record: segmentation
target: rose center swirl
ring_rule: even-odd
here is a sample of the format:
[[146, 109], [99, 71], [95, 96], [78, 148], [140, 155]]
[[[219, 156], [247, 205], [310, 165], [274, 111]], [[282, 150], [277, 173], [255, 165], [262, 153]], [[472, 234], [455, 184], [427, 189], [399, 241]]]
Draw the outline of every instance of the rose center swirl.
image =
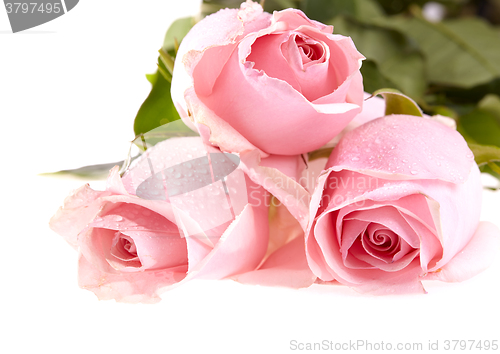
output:
[[300, 53], [303, 64], [306, 64], [312, 61], [317, 61], [322, 59], [324, 55], [324, 49], [322, 45], [317, 42], [310, 39], [306, 39], [301, 36], [295, 36], [295, 42]]
[[366, 252], [374, 257], [381, 259], [385, 259], [389, 256], [395, 255], [401, 248], [401, 241], [399, 236], [392, 231], [388, 229], [378, 229], [374, 231], [371, 231], [367, 229], [359, 236], [363, 248]]
[[115, 235], [111, 249], [111, 254], [115, 257], [123, 261], [137, 261], [138, 259], [137, 248], [133, 239], [129, 236], [125, 235], [118, 231]]

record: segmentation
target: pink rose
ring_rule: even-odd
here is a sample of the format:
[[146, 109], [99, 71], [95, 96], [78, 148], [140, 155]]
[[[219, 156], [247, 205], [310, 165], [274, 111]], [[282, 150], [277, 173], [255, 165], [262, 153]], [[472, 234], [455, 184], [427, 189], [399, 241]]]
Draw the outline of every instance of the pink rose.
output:
[[[234, 155], [229, 157], [211, 148], [209, 156], [200, 138], [174, 138], [158, 144], [143, 155], [124, 176], [120, 179], [117, 166], [111, 171], [106, 191], [94, 191], [87, 184], [69, 196], [50, 222], [51, 228], [62, 236], [73, 246], [79, 250], [79, 286], [92, 291], [101, 299], [114, 299], [127, 302], [159, 302], [158, 292], [180, 282], [194, 278], [219, 279], [255, 270], [266, 253], [268, 242], [268, 205], [265, 201], [268, 196], [261, 187], [254, 184], [239, 170], [233, 171], [238, 162]], [[215, 178], [215, 182], [207, 184], [206, 177]], [[234, 164], [228, 162], [235, 159]]]
[[479, 171], [472, 153], [459, 133], [439, 122], [426, 118], [402, 115], [391, 115], [371, 121], [347, 133], [335, 148], [326, 165], [327, 169], [321, 174], [312, 197], [309, 224], [306, 231], [306, 252], [309, 265], [314, 274], [324, 281], [337, 281], [359, 291], [377, 294], [392, 293], [424, 292], [421, 279], [436, 279], [446, 281], [459, 281], [467, 279], [485, 268], [498, 248], [500, 232], [493, 224], [479, 221], [482, 190]]
[[334, 28], [309, 19], [299, 10], [289, 9], [271, 14], [265, 13], [258, 4], [249, 0], [238, 9], [225, 9], [207, 17], [194, 26], [181, 43], [176, 59], [171, 90], [173, 100], [184, 122], [212, 143], [225, 151], [239, 152], [257, 147], [265, 158], [266, 154], [293, 155], [315, 150], [329, 141], [336, 135], [360, 112], [363, 101], [362, 77], [359, 71], [363, 57], [356, 49], [350, 38], [332, 34]]

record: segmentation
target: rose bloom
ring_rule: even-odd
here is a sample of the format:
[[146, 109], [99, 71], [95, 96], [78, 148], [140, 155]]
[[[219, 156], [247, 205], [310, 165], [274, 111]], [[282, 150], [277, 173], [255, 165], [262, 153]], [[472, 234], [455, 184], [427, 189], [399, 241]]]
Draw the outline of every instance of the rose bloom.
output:
[[305, 237], [308, 264], [315, 275], [324, 282], [337, 281], [359, 291], [377, 294], [425, 292], [420, 279], [434, 279], [448, 281], [460, 281], [471, 277], [488, 266], [499, 245], [500, 233], [494, 224], [479, 221], [482, 191], [479, 170], [465, 141], [458, 132], [432, 119], [402, 115], [392, 115], [373, 120], [345, 134], [331, 155], [312, 195], [310, 218]]
[[[85, 185], [71, 194], [50, 221], [51, 228], [62, 236], [75, 248], [79, 250], [79, 286], [92, 291], [101, 299], [113, 299], [126, 302], [155, 302], [160, 300], [158, 294], [169, 287], [192, 278], [218, 279], [255, 270], [265, 255], [268, 244], [268, 206], [265, 202], [267, 195], [263, 189], [244, 177], [243, 189], [244, 197], [236, 196], [234, 190], [241, 192], [241, 180], [230, 179], [232, 175], [226, 176], [226, 187], [222, 188], [220, 180], [208, 186], [196, 185], [199, 176], [208, 175], [209, 166], [195, 165], [196, 159], [207, 155], [206, 147], [198, 137], [186, 138], [174, 138], [163, 142], [149, 149], [121, 179], [116, 166], [110, 173], [105, 191], [96, 191]], [[154, 179], [168, 172], [171, 167], [173, 182], [184, 188], [195, 185], [192, 191], [182, 191], [170, 189], [166, 198], [163, 188], [169, 179]], [[180, 164], [186, 169], [177, 171], [172, 167]], [[226, 195], [223, 188], [233, 191]], [[227, 204], [230, 197], [232, 205]]]
[[363, 101], [362, 77], [359, 71], [363, 57], [356, 49], [351, 38], [332, 34], [334, 28], [309, 19], [299, 10], [289, 9], [271, 14], [263, 12], [260, 5], [249, 0], [238, 9], [225, 9], [209, 16], [197, 23], [183, 40], [177, 54], [172, 81], [171, 92], [174, 103], [184, 122], [212, 143], [225, 151], [239, 152], [255, 147], [264, 154], [295, 155], [315, 150], [332, 139], [360, 112]]

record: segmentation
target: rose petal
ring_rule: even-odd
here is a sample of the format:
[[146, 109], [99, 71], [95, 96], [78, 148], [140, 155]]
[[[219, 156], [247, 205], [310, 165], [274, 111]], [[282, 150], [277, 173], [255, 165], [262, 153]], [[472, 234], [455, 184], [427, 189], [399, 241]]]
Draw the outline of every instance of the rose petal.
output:
[[263, 265], [258, 270], [234, 276], [233, 279], [241, 283], [248, 284], [270, 286], [282, 286], [296, 288], [302, 288], [307, 287], [313, 284], [316, 278], [309, 268], [305, 255], [304, 245], [304, 241], [302, 237], [298, 237], [293, 240], [273, 253]]
[[449, 282], [460, 282], [468, 279], [476, 275], [484, 270], [492, 264], [500, 249], [500, 231], [497, 226], [489, 222], [480, 222], [477, 229], [469, 243], [445, 265], [440, 269], [434, 272], [427, 274], [423, 279], [437, 280]]
[[[184, 101], [184, 93], [188, 88], [193, 86], [192, 73], [192, 67], [199, 63], [201, 58], [205, 53], [207, 49], [215, 46], [221, 48], [218, 54], [228, 56], [232, 50], [231, 44], [236, 43], [238, 39], [247, 32], [265, 28], [269, 26], [271, 18], [270, 14], [264, 12], [258, 3], [248, 2], [241, 5], [241, 10], [235, 9], [225, 9], [206, 17], [203, 21], [198, 22], [183, 39], [176, 56], [172, 81], [171, 92], [173, 101], [179, 113], [186, 124], [190, 125], [187, 112], [187, 107]], [[211, 64], [210, 70], [205, 71], [205, 75], [212, 75], [205, 77], [208, 86], [213, 86], [213, 83], [225, 62], [224, 57], [219, 57], [216, 65], [213, 61], [209, 61]]]
[[290, 34], [268, 34], [260, 37], [256, 39], [252, 46], [252, 50], [250, 54], [246, 59], [247, 61], [255, 63], [253, 69], [260, 71], [262, 70], [267, 76], [276, 78], [289, 83], [297, 91], [302, 92], [301, 87], [288, 62], [284, 56], [281, 49], [287, 42], [289, 40]]
[[345, 260], [347, 256], [349, 250], [353, 244], [360, 235], [365, 232], [369, 224], [369, 222], [354, 219], [350, 220], [337, 220], [339, 226], [341, 221], [341, 231], [339, 232], [337, 227], [336, 233], [337, 241], [340, 245], [340, 251], [341, 249], [343, 259]]
[[100, 300], [107, 300], [114, 299], [119, 302], [138, 303], [155, 303], [161, 300], [158, 295], [168, 287], [182, 280], [185, 276], [187, 270], [186, 266], [166, 270], [150, 271], [135, 273], [128, 273], [112, 274], [102, 271], [91, 263], [84, 257], [80, 254], [79, 259], [78, 283], [81, 288], [89, 290], [95, 293]]
[[299, 222], [304, 229], [307, 226], [310, 195], [302, 186], [291, 177], [279, 171], [278, 168], [288, 172], [297, 172], [296, 158], [287, 158], [276, 156], [268, 162], [279, 168], [260, 166], [261, 160], [258, 151], [254, 150], [244, 152], [240, 154], [241, 162], [241, 169], [249, 176], [252, 181], [261, 186], [277, 198], [280, 202], [284, 204], [291, 213]]
[[[235, 51], [218, 78], [211, 95], [205, 96], [198, 94], [195, 80], [195, 89], [201, 101], [219, 117], [224, 117], [229, 125], [248, 139], [248, 141], [267, 153], [286, 155], [293, 155], [311, 151], [323, 145], [344, 128], [359, 110], [359, 105], [353, 104], [323, 103], [319, 103], [314, 106], [288, 83], [268, 76], [240, 63], [237, 50]], [[239, 46], [239, 57], [246, 57], [250, 51], [249, 38], [241, 42]], [[345, 86], [345, 90], [339, 89], [337, 95], [345, 95], [335, 100], [344, 100], [350, 80]], [[286, 117], [289, 124], [283, 125], [278, 117]], [[322, 107], [327, 108], [326, 114], [316, 111]], [[229, 105], [225, 102], [239, 101], [237, 105]], [[266, 126], [267, 130], [262, 130], [262, 126]], [[315, 139], [307, 139], [313, 135]], [[340, 111], [335, 108], [341, 106]], [[267, 117], [274, 117], [271, 121]], [[195, 113], [194, 120], [198, 119]], [[234, 82], [239, 83], [235, 87]]]
[[51, 219], [48, 226], [54, 231], [65, 238], [65, 239], [70, 245], [76, 249], [78, 246], [77, 234], [98, 214], [100, 207], [99, 203], [94, 203], [99, 197], [109, 195], [109, 192], [94, 191], [88, 184], [86, 184], [71, 193], [64, 201], [63, 206], [59, 208], [55, 214]]
[[[378, 269], [358, 269], [346, 268], [343, 263], [341, 253], [337, 250], [333, 249], [328, 253], [322, 253], [326, 250], [319, 251], [315, 238], [310, 236], [306, 240], [306, 253], [309, 265], [314, 273], [321, 279], [326, 281], [337, 280], [345, 285], [352, 286], [356, 291], [365, 292], [373, 294], [404, 293], [420, 293], [425, 292], [419, 280], [422, 271], [417, 260], [413, 260], [408, 266], [397, 272], [388, 272]], [[321, 254], [325, 254], [326, 258], [322, 258]], [[331, 268], [333, 263], [336, 268]]]
[[269, 209], [269, 242], [267, 251], [263, 261], [264, 261], [278, 249], [287, 244], [296, 238], [301, 238], [303, 241], [304, 235], [304, 231], [299, 222], [295, 219], [287, 208], [280, 202], [275, 197], [271, 197], [269, 201], [270, 208]]
[[268, 245], [267, 207], [265, 205], [257, 206], [253, 206], [249, 204], [245, 208], [241, 214], [228, 227], [217, 244], [206, 258], [189, 271], [189, 278], [208, 279], [221, 279], [233, 275], [247, 272], [255, 270], [264, 256]]
[[192, 88], [186, 90], [185, 99], [191, 113], [194, 121], [192, 122], [205, 141], [217, 146], [223, 151], [240, 153], [247, 150], [257, 150], [262, 157], [267, 157], [268, 154], [257, 148], [244, 137], [228, 123], [219, 117], [200, 100]]
[[[346, 134], [332, 154], [328, 162], [327, 167], [333, 166], [335, 171], [346, 170], [356, 171], [372, 176], [387, 179], [401, 180], [406, 179], [438, 179], [455, 183], [462, 183], [467, 180], [474, 161], [474, 157], [462, 136], [454, 130], [438, 122], [425, 118], [402, 115], [391, 115], [371, 121]], [[441, 143], [446, 140], [446, 144]]]

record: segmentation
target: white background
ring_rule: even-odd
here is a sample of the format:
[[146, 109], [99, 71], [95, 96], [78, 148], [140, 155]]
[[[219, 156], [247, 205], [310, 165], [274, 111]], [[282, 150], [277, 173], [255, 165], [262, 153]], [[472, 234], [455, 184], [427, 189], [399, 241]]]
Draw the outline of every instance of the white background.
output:
[[[231, 281], [193, 281], [163, 295], [161, 303], [154, 305], [131, 305], [99, 300], [90, 292], [77, 287], [77, 253], [48, 227], [48, 221], [70, 191], [86, 182], [79, 179], [40, 177], [37, 173], [121, 160], [126, 154], [133, 132], [133, 118], [151, 88], [143, 74], [155, 72], [157, 53], [167, 28], [175, 18], [197, 13], [200, 1], [173, 0], [111, 1], [82, 0], [71, 12], [53, 21], [17, 34], [12, 35], [5, 10], [0, 6], [0, 128], [3, 147], [0, 182], [2, 233], [0, 247], [0, 353], [202, 353], [290, 353], [290, 340], [302, 342], [365, 340], [376, 343], [418, 342], [427, 348], [429, 341], [440, 340], [441, 350], [446, 339], [500, 340], [500, 260], [479, 276], [460, 284], [425, 283], [428, 295], [374, 297], [360, 295], [345, 287], [314, 286], [308, 289], [296, 290], [242, 285]], [[499, 223], [500, 194], [485, 191], [482, 219]], [[90, 182], [94, 188], [102, 188], [102, 182]]]

